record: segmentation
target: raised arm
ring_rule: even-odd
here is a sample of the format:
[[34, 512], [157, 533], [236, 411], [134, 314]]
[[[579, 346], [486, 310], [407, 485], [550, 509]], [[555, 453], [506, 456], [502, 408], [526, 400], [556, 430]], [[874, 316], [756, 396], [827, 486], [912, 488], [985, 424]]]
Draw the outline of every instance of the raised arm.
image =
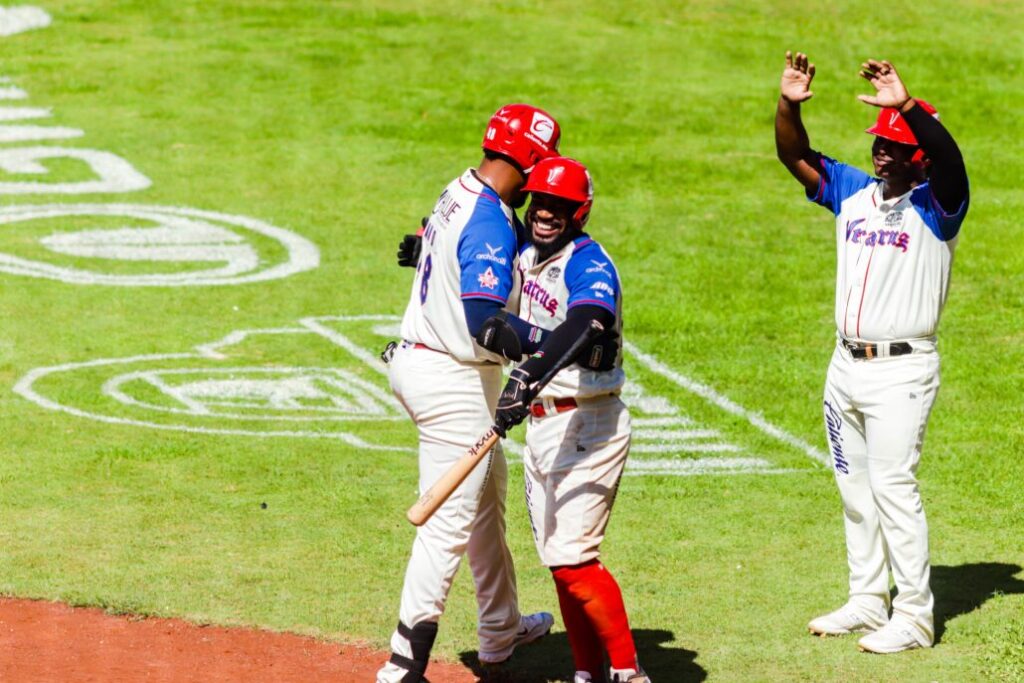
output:
[[811, 149], [808, 135], [801, 119], [800, 104], [814, 96], [809, 87], [816, 71], [814, 65], [809, 63], [806, 54], [798, 52], [794, 57], [791, 51], [786, 51], [786, 65], [781, 78], [781, 92], [777, 107], [775, 122], [775, 138], [778, 158], [795, 178], [810, 192], [816, 192], [820, 181], [820, 174], [816, 166], [816, 155]]
[[968, 179], [962, 155], [955, 141], [936, 116], [926, 112], [909, 93], [893, 65], [886, 60], [869, 60], [861, 66], [861, 75], [875, 87], [876, 95], [860, 95], [858, 99], [870, 105], [898, 109], [930, 161], [929, 176], [930, 187], [935, 198], [947, 214], [958, 213], [968, 195]]

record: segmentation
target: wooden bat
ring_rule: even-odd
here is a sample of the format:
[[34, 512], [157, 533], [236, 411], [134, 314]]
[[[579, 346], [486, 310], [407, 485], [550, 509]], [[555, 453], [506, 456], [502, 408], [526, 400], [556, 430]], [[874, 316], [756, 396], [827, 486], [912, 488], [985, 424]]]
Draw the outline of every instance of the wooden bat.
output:
[[[416, 526], [422, 526], [462, 483], [465, 479], [488, 454], [500, 438], [496, 426], [491, 426], [466, 453], [465, 453], [430, 487], [421, 496], [409, 509], [406, 515], [409, 522]], [[589, 341], [604, 331], [603, 326], [594, 319], [586, 330], [539, 380], [531, 385], [530, 390], [531, 395], [536, 396], [551, 380], [560, 371], [571, 364]]]

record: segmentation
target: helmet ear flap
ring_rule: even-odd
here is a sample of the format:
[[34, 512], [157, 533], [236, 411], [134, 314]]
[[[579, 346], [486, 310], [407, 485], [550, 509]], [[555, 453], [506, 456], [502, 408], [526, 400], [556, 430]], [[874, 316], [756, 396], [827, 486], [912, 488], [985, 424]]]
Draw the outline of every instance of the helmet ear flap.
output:
[[573, 218], [576, 222], [578, 222], [581, 228], [584, 226], [589, 218], [590, 211], [592, 206], [592, 200], [588, 200], [581, 205], [574, 213]]

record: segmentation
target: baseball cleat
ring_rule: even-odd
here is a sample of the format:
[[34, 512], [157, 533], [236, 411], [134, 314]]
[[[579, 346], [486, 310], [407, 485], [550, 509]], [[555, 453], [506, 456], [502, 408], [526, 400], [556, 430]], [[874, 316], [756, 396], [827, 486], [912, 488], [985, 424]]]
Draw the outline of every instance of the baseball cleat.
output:
[[592, 679], [591, 675], [587, 672], [581, 671], [577, 671], [574, 676], [573, 683], [592, 683]]
[[628, 670], [611, 671], [611, 683], [651, 683], [650, 679], [643, 670], [628, 669]]
[[546, 635], [551, 629], [554, 623], [553, 615], [544, 611], [521, 617], [520, 628], [509, 647], [494, 651], [478, 651], [478, 658], [481, 664], [490, 665], [500, 664], [508, 660], [516, 647], [530, 643]]
[[890, 622], [886, 626], [863, 637], [858, 642], [859, 651], [880, 654], [890, 654], [925, 647], [930, 647], [931, 643], [925, 640], [918, 630], [908, 623]]
[[831, 636], [848, 635], [854, 633], [866, 633], [876, 631], [886, 626], [889, 617], [883, 612], [870, 612], [848, 603], [842, 607], [830, 613], [813, 619], [808, 625], [809, 632], [822, 637]]
[[[408, 670], [388, 661], [376, 674], [376, 683], [405, 683], [411, 680], [414, 674]], [[421, 677], [417, 679], [420, 683], [430, 683], [426, 678]]]

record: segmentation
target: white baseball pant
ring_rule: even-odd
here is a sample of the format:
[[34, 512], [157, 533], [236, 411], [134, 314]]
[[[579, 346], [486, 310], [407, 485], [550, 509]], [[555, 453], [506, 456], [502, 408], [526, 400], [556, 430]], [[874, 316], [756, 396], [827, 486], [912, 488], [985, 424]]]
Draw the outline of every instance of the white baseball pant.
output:
[[833, 470], [844, 507], [851, 601], [871, 609], [889, 606], [889, 574], [891, 570], [898, 592], [892, 603], [893, 620], [903, 620], [915, 626], [929, 644], [934, 640], [933, 597], [929, 584], [930, 575], [928, 528], [916, 477], [926, 425], [939, 387], [939, 358], [932, 342], [914, 342], [915, 352], [902, 356], [856, 360], [839, 344], [829, 367], [824, 396], [825, 428], [831, 445]]
[[574, 566], [598, 557], [621, 475], [628, 455], [631, 439], [630, 415], [624, 403], [615, 395], [580, 401], [577, 408], [559, 414], [552, 410], [544, 417], [529, 417], [524, 454], [526, 499], [536, 546], [544, 566]]
[[[400, 605], [400, 621], [410, 628], [421, 622], [437, 622], [444, 610], [447, 597], [464, 552], [468, 556], [478, 600], [478, 633], [481, 650], [500, 650], [510, 645], [520, 625], [514, 566], [505, 538], [505, 500], [507, 485], [507, 464], [499, 443], [430, 519], [417, 530], [405, 576]], [[391, 388], [419, 429], [419, 492], [427, 490], [493, 423], [493, 414], [502, 385], [502, 371], [499, 365], [473, 365], [458, 362], [446, 353], [401, 345], [388, 367]], [[396, 631], [392, 637], [392, 651], [405, 656], [412, 655], [407, 639]]]

